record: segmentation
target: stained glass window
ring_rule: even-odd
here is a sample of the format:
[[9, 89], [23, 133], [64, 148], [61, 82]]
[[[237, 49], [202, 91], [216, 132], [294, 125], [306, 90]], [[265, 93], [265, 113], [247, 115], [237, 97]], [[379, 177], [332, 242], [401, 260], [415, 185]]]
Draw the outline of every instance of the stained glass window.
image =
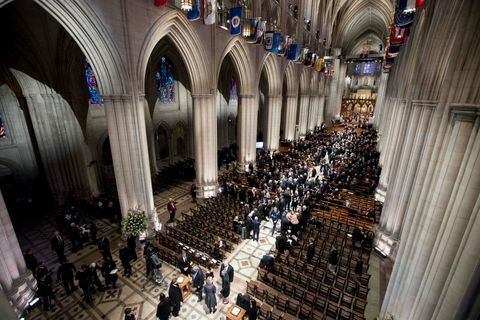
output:
[[238, 96], [237, 89], [237, 85], [236, 80], [232, 78], [230, 82], [230, 100], [237, 100]]
[[6, 134], [6, 130], [3, 123], [1, 116], [0, 117], [0, 140], [1, 138], [5, 138], [7, 137]]
[[360, 74], [361, 70], [361, 65], [360, 63], [356, 63], [354, 69], [354, 73], [356, 74]]
[[102, 100], [99, 94], [99, 92], [97, 82], [93, 70], [90, 65], [87, 61], [85, 61], [84, 66], [85, 78], [87, 83], [89, 96], [89, 103], [92, 104], [101, 104]]
[[170, 103], [175, 102], [175, 97], [174, 74], [174, 68], [172, 64], [168, 58], [162, 55], [156, 74], [156, 84], [159, 95], [160, 101], [163, 103]]
[[371, 62], [366, 62], [364, 66], [364, 69], [363, 73], [366, 74], [370, 74], [372, 72], [371, 67]]

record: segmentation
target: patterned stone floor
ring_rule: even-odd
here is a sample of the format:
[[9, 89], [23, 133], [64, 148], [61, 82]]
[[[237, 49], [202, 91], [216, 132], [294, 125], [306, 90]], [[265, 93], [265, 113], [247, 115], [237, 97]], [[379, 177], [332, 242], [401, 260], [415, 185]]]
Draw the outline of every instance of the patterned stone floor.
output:
[[[44, 262], [53, 272], [55, 297], [54, 302], [54, 308], [45, 313], [40, 306], [34, 308], [27, 318], [34, 320], [53, 319], [60, 320], [73, 319], [77, 320], [88, 319], [101, 319], [122, 320], [125, 308], [130, 307], [136, 311], [138, 320], [145, 320], [156, 319], [155, 315], [159, 294], [167, 291], [167, 284], [178, 274], [176, 268], [164, 263], [161, 270], [165, 278], [164, 282], [159, 286], [145, 279], [145, 264], [141, 253], [143, 249], [139, 246], [138, 251], [139, 259], [132, 264], [134, 274], [129, 278], [123, 277], [121, 265], [118, 256], [119, 245], [123, 243], [120, 237], [119, 225], [113, 224], [106, 220], [95, 220], [99, 230], [99, 235], [104, 234], [109, 238], [113, 257], [120, 271], [117, 289], [108, 290], [104, 292], [95, 292], [93, 305], [88, 305], [82, 302], [81, 290], [77, 289], [72, 295], [66, 297], [63, 287], [56, 281], [56, 273], [58, 262], [55, 254], [51, 251], [48, 238], [54, 230], [54, 223], [53, 218], [39, 216], [31, 220], [30, 227], [17, 231], [18, 238], [23, 249], [32, 248], [36, 257]], [[259, 241], [245, 240], [227, 257], [236, 272], [232, 285], [230, 299], [234, 301], [238, 293], [246, 291], [246, 280], [257, 278], [257, 269], [260, 258], [274, 246], [275, 238], [270, 236], [271, 226], [269, 222], [263, 221]], [[167, 219], [166, 206], [169, 196], [177, 200], [179, 216], [193, 206], [189, 193], [190, 183], [183, 183], [155, 196], [155, 201], [160, 220], [165, 223]], [[206, 315], [207, 310], [203, 302], [199, 303], [197, 297], [192, 295], [183, 303], [178, 319], [225, 319], [225, 313], [229, 305], [222, 305], [220, 295], [217, 299], [218, 305], [216, 314]], [[366, 319], [374, 319], [379, 310], [380, 263], [378, 257], [372, 257], [369, 272], [373, 275], [370, 282], [371, 286], [366, 313]], [[77, 253], [72, 253], [68, 244], [66, 252], [67, 258], [78, 268], [83, 264], [102, 261], [96, 245], [89, 245]], [[220, 293], [219, 268], [215, 273], [217, 292]]]

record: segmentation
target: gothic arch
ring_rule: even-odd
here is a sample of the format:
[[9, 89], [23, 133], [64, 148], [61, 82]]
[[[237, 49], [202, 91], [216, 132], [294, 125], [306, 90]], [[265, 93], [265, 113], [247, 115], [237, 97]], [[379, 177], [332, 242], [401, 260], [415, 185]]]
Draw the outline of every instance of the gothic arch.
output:
[[216, 83], [218, 83], [219, 74], [220, 72], [221, 66], [228, 53], [231, 58], [239, 78], [239, 95], [246, 95], [250, 94], [255, 91], [253, 84], [255, 83], [253, 77], [254, 76], [253, 61], [250, 56], [249, 50], [244, 40], [241, 40], [237, 37], [235, 37], [230, 40], [221, 56], [221, 58], [217, 67], [217, 72]]
[[6, 167], [10, 169], [10, 170], [14, 176], [18, 176], [21, 175], [22, 171], [21, 165], [19, 165], [15, 162], [9, 159], [4, 158], [0, 158], [0, 165], [6, 166]]
[[295, 65], [292, 61], [289, 61], [286, 68], [285, 67], [284, 75], [281, 79], [286, 78], [287, 90], [284, 94], [291, 96], [299, 94], [298, 93], [298, 84]]
[[[78, 1], [48, 0], [32, 0], [41, 7], [60, 23], [75, 41], [87, 58], [93, 68], [98, 81], [99, 89], [102, 95], [118, 95], [127, 93], [126, 76], [126, 72], [119, 53], [109, 33], [93, 9], [89, 5], [84, 2]], [[15, 0], [0, 0], [0, 8], [8, 4]]]
[[149, 59], [155, 47], [160, 40], [166, 36], [172, 41], [177, 48], [188, 71], [192, 94], [201, 94], [210, 93], [210, 86], [211, 80], [208, 75], [210, 74], [209, 70], [208, 61], [204, 48], [198, 36], [184, 15], [175, 10], [162, 11], [145, 38], [141, 49], [137, 66], [137, 81], [140, 93], [145, 93], [145, 77]]
[[261, 77], [261, 73], [264, 69], [267, 77], [268, 83], [268, 94], [271, 96], [277, 96], [281, 94], [282, 90], [282, 81], [281, 72], [278, 59], [276, 59], [275, 55], [271, 53], [267, 53], [264, 58], [264, 60], [262, 64], [262, 68], [260, 68], [260, 72], [257, 77], [259, 83]]

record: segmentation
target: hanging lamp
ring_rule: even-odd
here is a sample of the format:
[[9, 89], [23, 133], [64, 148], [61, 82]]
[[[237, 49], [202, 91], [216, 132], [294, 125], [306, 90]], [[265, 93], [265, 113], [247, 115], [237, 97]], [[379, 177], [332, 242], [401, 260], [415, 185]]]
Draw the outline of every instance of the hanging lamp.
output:
[[186, 11], [191, 11], [193, 7], [193, 3], [192, 0], [181, 0], [181, 10]]

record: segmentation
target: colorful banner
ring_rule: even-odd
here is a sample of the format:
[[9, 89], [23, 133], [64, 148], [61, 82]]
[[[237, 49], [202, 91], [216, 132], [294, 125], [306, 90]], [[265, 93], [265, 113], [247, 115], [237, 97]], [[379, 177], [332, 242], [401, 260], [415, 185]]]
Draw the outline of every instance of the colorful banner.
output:
[[302, 48], [300, 51], [300, 53], [297, 60], [296, 59], [296, 63], [300, 64], [304, 64], [305, 60], [306, 60], [309, 49], [307, 48]]
[[204, 6], [203, 5], [202, 0], [193, 0], [192, 10], [188, 11], [187, 14], [187, 19], [192, 21], [200, 19], [201, 15], [202, 15]]
[[413, 22], [415, 14], [416, 6], [416, 0], [397, 0], [396, 2], [396, 6], [394, 22], [395, 26], [400, 27], [404, 27], [409, 25]]
[[257, 44], [261, 44], [264, 36], [264, 32], [266, 23], [266, 21], [262, 21], [260, 17], [257, 25], [256, 34], [256, 39], [255, 43]]
[[6, 138], [6, 131], [2, 121], [1, 115], [0, 117], [0, 139], [2, 138]]
[[310, 66], [312, 62], [312, 53], [310, 52], [308, 52], [305, 57], [304, 65], [306, 66]]
[[271, 50], [270, 51], [274, 53], [278, 53], [279, 46], [280, 40], [280, 33], [276, 32], [274, 32], [273, 37]]
[[270, 51], [272, 50], [273, 44], [274, 32], [272, 31], [268, 31], [270, 32], [266, 32], [264, 36], [264, 40], [265, 50]]
[[237, 35], [241, 33], [241, 23], [242, 11], [242, 7], [235, 7], [230, 9], [230, 34], [235, 35]]
[[279, 41], [277, 54], [281, 56], [285, 56], [287, 51], [288, 46], [289, 36], [284, 36], [280, 35]]
[[290, 44], [288, 47], [288, 49], [286, 55], [287, 59], [292, 61], [296, 61], [298, 58], [300, 48], [298, 44]]
[[392, 22], [390, 33], [390, 43], [395, 44], [403, 44], [405, 41], [408, 34], [409, 29], [404, 27], [396, 27]]
[[166, 4], [168, 0], [154, 0], [154, 5], [159, 7], [162, 6], [166, 5]]
[[[245, 35], [244, 33], [245, 40], [249, 43], [255, 43], [256, 41], [257, 28], [259, 23], [259, 18], [250, 18], [249, 21], [250, 35], [245, 37]], [[245, 30], [243, 31], [245, 32]]]
[[204, 22], [206, 25], [210, 25], [215, 24], [216, 20], [217, 9], [217, 5], [216, 0], [205, 0], [204, 15]]
[[317, 72], [321, 72], [324, 67], [323, 61], [324, 60], [318, 57], [315, 68]]

